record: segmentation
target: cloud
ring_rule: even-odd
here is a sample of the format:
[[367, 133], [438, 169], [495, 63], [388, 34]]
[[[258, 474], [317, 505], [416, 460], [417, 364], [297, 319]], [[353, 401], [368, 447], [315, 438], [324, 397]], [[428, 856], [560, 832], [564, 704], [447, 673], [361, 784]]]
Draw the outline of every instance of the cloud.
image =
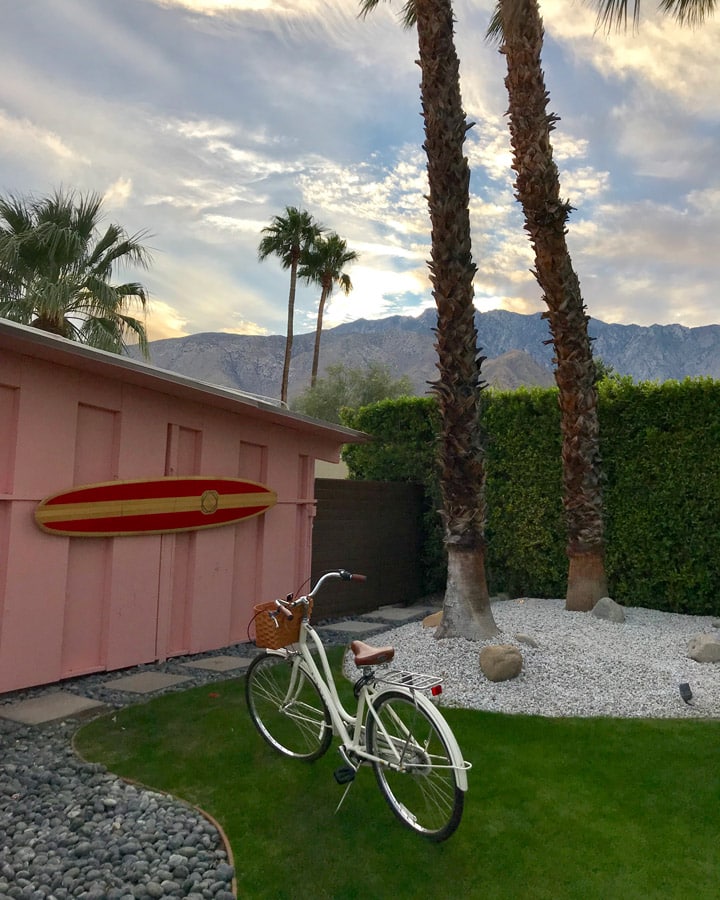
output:
[[[347, 296], [339, 291], [333, 294], [324, 317], [324, 327], [330, 327], [362, 317], [372, 319], [395, 314], [403, 314], [408, 310], [407, 299], [408, 295], [416, 298], [425, 296], [428, 304], [432, 302], [430, 296], [430, 287], [425, 267], [407, 271], [381, 270], [357, 263], [349, 271], [353, 285], [353, 291]], [[316, 327], [313, 314], [308, 314], [305, 321], [308, 329]], [[413, 314], [417, 314], [417, 307], [413, 303]]]
[[103, 197], [105, 206], [121, 207], [125, 206], [132, 195], [132, 179], [121, 177], [111, 184], [104, 193]]
[[543, 13], [546, 30], [556, 40], [561, 42], [577, 63], [593, 65], [605, 78], [625, 82], [632, 79], [642, 83], [673, 101], [677, 106], [701, 115], [717, 115], [720, 111], [720, 93], [714, 79], [707, 74], [715, 70], [718, 44], [720, 40], [720, 19], [710, 17], [700, 28], [681, 27], [671, 16], [664, 16], [650, 6], [643, 5], [639, 30], [605, 32], [596, 30], [595, 12], [581, 4], [568, 5], [564, 0], [547, 0], [543, 4]]
[[0, 126], [6, 153], [23, 159], [29, 152], [38, 163], [44, 158], [46, 166], [71, 162], [87, 164], [88, 160], [80, 151], [74, 148], [58, 133], [34, 123], [30, 118], [15, 116], [0, 108]]

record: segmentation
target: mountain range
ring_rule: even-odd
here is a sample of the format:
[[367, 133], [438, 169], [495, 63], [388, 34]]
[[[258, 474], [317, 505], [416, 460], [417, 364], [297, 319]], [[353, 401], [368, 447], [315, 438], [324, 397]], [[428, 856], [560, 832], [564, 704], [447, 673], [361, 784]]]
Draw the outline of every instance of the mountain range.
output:
[[[664, 380], [703, 376], [720, 379], [720, 324], [690, 328], [679, 325], [627, 325], [591, 320], [589, 324], [594, 354], [620, 374], [632, 376], [636, 380]], [[150, 342], [150, 358], [153, 365], [200, 380], [268, 397], [278, 397], [286, 337], [279, 335], [267, 336], [220, 333], [200, 333], [184, 337]], [[388, 367], [393, 377], [408, 376], [417, 394], [423, 394], [436, 373], [433, 329], [436, 323], [436, 311], [430, 308], [417, 317], [397, 316], [374, 320], [360, 319], [322, 332], [320, 378], [327, 366], [340, 363], [351, 369], [361, 369], [373, 361]], [[525, 315], [499, 310], [476, 314], [479, 347], [487, 358], [483, 365], [483, 376], [490, 385], [504, 389], [553, 384], [552, 363], [553, 351], [548, 326], [541, 314]], [[290, 398], [305, 390], [309, 383], [315, 334], [295, 335], [289, 387]]]

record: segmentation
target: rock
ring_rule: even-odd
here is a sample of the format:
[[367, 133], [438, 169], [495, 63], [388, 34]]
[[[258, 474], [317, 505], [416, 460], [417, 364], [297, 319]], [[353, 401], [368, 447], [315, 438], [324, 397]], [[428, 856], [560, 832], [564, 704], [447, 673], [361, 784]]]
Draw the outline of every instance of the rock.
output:
[[427, 616], [422, 622], [422, 628], [433, 628], [437, 627], [440, 623], [442, 619], [442, 610]]
[[615, 623], [625, 623], [625, 614], [623, 608], [609, 597], [604, 597], [597, 601], [592, 611], [592, 615], [603, 620]]
[[482, 672], [490, 681], [497, 682], [511, 679], [517, 677], [522, 670], [523, 660], [520, 650], [514, 645], [488, 645], [481, 650], [479, 659]]
[[720, 662], [720, 641], [715, 636], [708, 634], [700, 634], [691, 638], [688, 644], [687, 651], [688, 657], [700, 663], [713, 662]]
[[711, 623], [712, 628], [720, 629], [720, 619], [714, 619]]
[[519, 642], [531, 647], [536, 648], [539, 646], [535, 638], [530, 635], [522, 633], [518, 633], [514, 635], [514, 639]]

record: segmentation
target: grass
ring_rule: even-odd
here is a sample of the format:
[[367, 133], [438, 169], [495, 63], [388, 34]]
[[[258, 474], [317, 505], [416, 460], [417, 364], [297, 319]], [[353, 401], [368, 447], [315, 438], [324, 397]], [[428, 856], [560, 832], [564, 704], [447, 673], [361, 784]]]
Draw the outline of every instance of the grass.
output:
[[[163, 696], [89, 723], [78, 732], [75, 746], [86, 759], [103, 762], [111, 771], [186, 799], [208, 811], [224, 828], [234, 852], [239, 897], [279, 900], [386, 898], [441, 900], [453, 898], [583, 898], [715, 900], [720, 894], [717, 857], [720, 790], [720, 721], [597, 719], [549, 719], [459, 710], [445, 711], [467, 759], [473, 763], [463, 819], [454, 837], [436, 846], [401, 827], [381, 797], [371, 770], [362, 768], [340, 812], [334, 813], [343, 789], [333, 779], [333, 770], [342, 763], [334, 747], [314, 765], [292, 761], [275, 754], [252, 728], [245, 704], [243, 678]], [[337, 667], [340, 653], [331, 654]]]

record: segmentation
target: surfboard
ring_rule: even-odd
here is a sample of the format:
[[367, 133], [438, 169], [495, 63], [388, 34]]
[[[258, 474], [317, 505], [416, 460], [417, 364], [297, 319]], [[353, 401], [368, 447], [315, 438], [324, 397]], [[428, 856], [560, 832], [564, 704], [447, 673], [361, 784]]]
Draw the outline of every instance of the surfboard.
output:
[[35, 510], [35, 521], [42, 530], [53, 534], [69, 536], [101, 537], [168, 533], [199, 530], [227, 525], [262, 514], [276, 503], [277, 494], [262, 484], [237, 478], [188, 476], [106, 482], [75, 487], [43, 499]]

